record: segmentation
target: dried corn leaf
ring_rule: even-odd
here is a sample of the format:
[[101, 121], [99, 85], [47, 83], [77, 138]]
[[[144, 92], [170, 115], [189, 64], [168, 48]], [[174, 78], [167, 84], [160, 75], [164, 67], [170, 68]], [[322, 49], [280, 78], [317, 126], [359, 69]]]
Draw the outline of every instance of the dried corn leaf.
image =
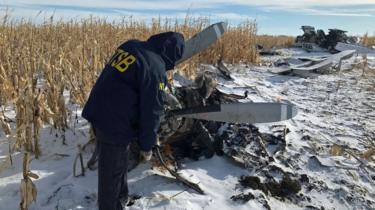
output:
[[366, 160], [370, 161], [373, 156], [375, 156], [375, 148], [372, 148], [368, 150], [362, 154], [362, 158], [366, 159]]
[[39, 176], [36, 174], [29, 171], [28, 174], [28, 176], [35, 179], [39, 179]]
[[1, 116], [0, 117], [0, 123], [2, 128], [4, 132], [7, 136], [11, 135], [12, 131], [11, 133], [11, 128], [9, 124], [10, 123], [5, 122], [4, 118]]
[[333, 156], [342, 156], [344, 152], [344, 150], [340, 145], [334, 144], [330, 149], [330, 154]]

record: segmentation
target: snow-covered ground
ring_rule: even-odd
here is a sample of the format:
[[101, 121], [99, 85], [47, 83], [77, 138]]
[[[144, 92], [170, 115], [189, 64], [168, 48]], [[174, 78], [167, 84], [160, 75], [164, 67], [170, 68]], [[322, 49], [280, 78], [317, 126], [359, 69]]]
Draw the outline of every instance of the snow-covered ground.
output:
[[[257, 175], [256, 172], [235, 165], [224, 157], [215, 156], [210, 159], [203, 159], [199, 161], [185, 161], [181, 173], [190, 179], [199, 181], [206, 195], [200, 195], [169, 178], [155, 175], [160, 172], [151, 170], [149, 164], [142, 164], [128, 174], [129, 192], [144, 196], [128, 209], [239, 209], [267, 209], [261, 199], [254, 199], [242, 204], [232, 201], [229, 197], [244, 192], [250, 192], [257, 197], [266, 200], [271, 209], [375, 209], [375, 174], [373, 162], [368, 162], [357, 155], [358, 160], [346, 153], [341, 156], [329, 155], [333, 143], [359, 154], [370, 148], [371, 140], [374, 144], [375, 118], [375, 72], [367, 72], [364, 76], [361, 69], [357, 69], [318, 76], [313, 78], [277, 75], [267, 72], [267, 67], [257, 67], [238, 65], [229, 67], [233, 73], [234, 81], [220, 81], [220, 88], [224, 91], [232, 91], [240, 94], [246, 89], [250, 89], [248, 99], [257, 102], [285, 101], [295, 104], [298, 108], [299, 113], [294, 119], [278, 123], [256, 125], [262, 132], [273, 133], [276, 124], [285, 126], [291, 131], [286, 137], [286, 151], [280, 156], [276, 156], [274, 164], [297, 175], [307, 175], [309, 184], [303, 184], [301, 192], [306, 199], [298, 201], [271, 197], [258, 190], [244, 189], [238, 185], [238, 180], [241, 175]], [[37, 160], [32, 160], [30, 169], [40, 177], [35, 181], [38, 191], [38, 198], [30, 210], [73, 209], [96, 209], [97, 171], [86, 170], [86, 175], [75, 179], [72, 174], [73, 162], [77, 152], [77, 144], [87, 143], [89, 125], [80, 117], [77, 125], [66, 133], [66, 145], [62, 145], [61, 138], [48, 127], [43, 129], [41, 140], [43, 156]], [[13, 154], [13, 166], [7, 165], [8, 144], [2, 132], [0, 132], [0, 210], [9, 210], [18, 209], [20, 197], [19, 188], [21, 178], [22, 153]], [[92, 148], [88, 148], [84, 154], [84, 159], [87, 163]], [[268, 62], [277, 58], [267, 57]], [[8, 111], [9, 117], [12, 117], [12, 112]], [[300, 55], [291, 51], [287, 53]]]

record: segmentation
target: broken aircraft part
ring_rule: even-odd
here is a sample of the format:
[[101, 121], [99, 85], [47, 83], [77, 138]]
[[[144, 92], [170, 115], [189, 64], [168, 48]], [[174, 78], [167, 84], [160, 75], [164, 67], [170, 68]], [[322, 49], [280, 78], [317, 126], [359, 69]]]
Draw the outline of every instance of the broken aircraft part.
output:
[[343, 59], [345, 59], [351, 57], [355, 52], [355, 50], [347, 50], [333, 55], [329, 57], [325, 60], [319, 63], [312, 66], [292, 68], [292, 70], [307, 71], [311, 71], [315, 70], [324, 69], [330, 67], [335, 62], [339, 62]]
[[295, 106], [289, 104], [275, 103], [251, 103], [240, 103], [222, 104], [200, 107], [195, 108], [191, 108], [182, 113], [178, 113], [178, 115], [183, 117], [197, 119], [212, 121], [222, 122], [241, 123], [267, 123], [272, 122], [281, 121], [293, 118], [297, 113]]
[[375, 50], [373, 49], [358, 45], [352, 44], [350, 44], [339, 42], [335, 47], [336, 50], [341, 52], [342, 51], [350, 50], [354, 50], [359, 54], [375, 54]]
[[338, 29], [329, 29], [327, 36], [323, 30], [319, 30], [315, 31], [315, 28], [311, 26], [301, 26], [304, 33], [302, 36], [297, 36], [295, 43], [297, 47], [301, 47], [309, 52], [321, 52], [325, 50], [328, 50], [334, 53], [336, 44], [340, 42], [353, 44], [357, 42], [357, 37], [351, 37], [346, 35], [346, 31]]
[[185, 42], [185, 50], [182, 57], [179, 61], [176, 62], [176, 64], [180, 64], [181, 63], [202, 51], [207, 48], [216, 41], [223, 35], [226, 30], [227, 26], [227, 23], [221, 22], [212, 25], [208, 27], [202, 31], [196, 34], [190, 39]]

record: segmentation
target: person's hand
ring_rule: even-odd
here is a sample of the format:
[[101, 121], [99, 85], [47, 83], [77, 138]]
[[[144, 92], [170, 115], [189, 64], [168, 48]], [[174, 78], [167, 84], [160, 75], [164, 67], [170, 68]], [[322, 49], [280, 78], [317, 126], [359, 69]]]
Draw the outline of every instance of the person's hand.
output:
[[144, 161], [150, 161], [152, 157], [152, 150], [148, 151], [147, 152], [145, 151], [140, 151], [141, 159]]

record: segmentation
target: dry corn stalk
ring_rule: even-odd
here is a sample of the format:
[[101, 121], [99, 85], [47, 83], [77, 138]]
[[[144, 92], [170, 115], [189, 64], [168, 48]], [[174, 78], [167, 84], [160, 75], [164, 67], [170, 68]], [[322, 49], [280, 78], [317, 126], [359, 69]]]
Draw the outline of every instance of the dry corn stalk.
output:
[[289, 47], [293, 45], [295, 41], [295, 37], [291, 36], [285, 36], [281, 35], [277, 36], [267, 35], [259, 35], [256, 37], [257, 41], [256, 43], [262, 46], [267, 49], [270, 49], [274, 47]]
[[369, 36], [368, 33], [365, 33], [361, 40], [361, 44], [365, 46], [370, 47], [375, 46], [375, 36], [373, 35], [374, 36]]
[[30, 159], [29, 153], [25, 152], [27, 153], [24, 153], [23, 166], [23, 178], [21, 181], [20, 193], [21, 197], [20, 208], [22, 210], [26, 210], [28, 209], [32, 202], [36, 201], [37, 195], [37, 190], [35, 185], [32, 181], [31, 178], [38, 179], [39, 177], [35, 174], [29, 171], [29, 167]]
[[2, 163], [1, 167], [0, 165], [0, 172], [9, 165], [7, 164], [13, 165], [12, 154], [13, 153], [11, 145], [12, 145], [12, 143], [11, 141], [13, 136], [12, 135], [12, 131], [9, 123], [7, 123], [4, 116], [0, 116], [0, 124], [2, 129], [5, 134], [5, 135], [8, 140], [8, 152], [9, 157], [10, 158], [6, 159], [5, 163]]
[[21, 149], [22, 145], [24, 147], [26, 151], [33, 151], [33, 148], [31, 140], [33, 139], [32, 130], [33, 108], [32, 103], [33, 105], [32, 94], [30, 88], [25, 85], [26, 87], [21, 91], [16, 103], [16, 143], [15, 145], [16, 149]]
[[7, 137], [11, 136], [12, 134], [11, 128], [9, 123], [7, 123], [4, 117], [5, 116], [0, 116], [0, 124], [3, 131]]
[[39, 142], [40, 135], [40, 131], [42, 126], [41, 112], [42, 110], [41, 106], [42, 104], [40, 101], [42, 97], [42, 93], [39, 89], [38, 92], [38, 94], [34, 97], [33, 102], [33, 116], [32, 120], [33, 128], [33, 137], [34, 149], [35, 157], [37, 158], [40, 156], [41, 152]]

